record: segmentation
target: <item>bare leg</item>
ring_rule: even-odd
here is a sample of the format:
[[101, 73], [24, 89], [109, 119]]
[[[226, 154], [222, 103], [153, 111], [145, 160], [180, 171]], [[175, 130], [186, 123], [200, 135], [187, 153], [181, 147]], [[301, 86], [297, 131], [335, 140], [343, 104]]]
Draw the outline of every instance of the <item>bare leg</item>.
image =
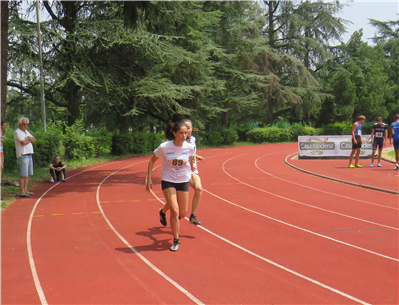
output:
[[355, 155], [356, 149], [352, 149], [349, 159], [349, 165], [353, 164], [352, 163], [353, 157], [354, 153]]
[[177, 201], [177, 197], [176, 190], [173, 188], [168, 188], [163, 190], [164, 195], [166, 199], [166, 203], [164, 208], [164, 212], [170, 209], [170, 224], [174, 238], [174, 239], [178, 239], [179, 237], [179, 218], [178, 220], [179, 212], [179, 206]]
[[28, 191], [28, 185], [30, 176], [29, 176], [25, 178], [25, 193], [29, 192]]
[[202, 194], [202, 186], [200, 177], [196, 174], [194, 174], [193, 173], [192, 178], [190, 181], [190, 185], [194, 190], [195, 191], [192, 202], [191, 214], [196, 214], [198, 210], [199, 205], [201, 200]]
[[379, 165], [381, 163], [382, 151], [383, 150], [379, 148], [378, 163]]
[[25, 177], [19, 177], [20, 192], [21, 194], [24, 193], [25, 186], [24, 185], [25, 181]]
[[358, 165], [359, 157], [360, 157], [360, 153], [361, 149], [359, 148], [357, 149], [356, 150], [355, 165], [355, 166]]
[[375, 155], [376, 150], [373, 149], [371, 157], [371, 164], [373, 164], [374, 163]]

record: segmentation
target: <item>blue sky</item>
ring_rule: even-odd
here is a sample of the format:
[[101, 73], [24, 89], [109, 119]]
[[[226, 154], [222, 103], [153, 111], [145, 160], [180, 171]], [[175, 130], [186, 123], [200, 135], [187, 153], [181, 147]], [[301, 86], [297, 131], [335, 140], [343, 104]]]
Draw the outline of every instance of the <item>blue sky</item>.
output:
[[348, 24], [347, 27], [348, 32], [343, 36], [343, 40], [346, 42], [355, 31], [363, 27], [363, 39], [369, 43], [373, 43], [368, 38], [373, 38], [376, 29], [367, 23], [369, 23], [368, 19], [375, 19], [380, 21], [397, 20], [399, 19], [399, 0], [373, 0], [375, 1], [367, 0], [355, 0], [351, 2], [347, 1], [340, 1], [347, 4], [338, 17], [349, 20], [354, 24]]

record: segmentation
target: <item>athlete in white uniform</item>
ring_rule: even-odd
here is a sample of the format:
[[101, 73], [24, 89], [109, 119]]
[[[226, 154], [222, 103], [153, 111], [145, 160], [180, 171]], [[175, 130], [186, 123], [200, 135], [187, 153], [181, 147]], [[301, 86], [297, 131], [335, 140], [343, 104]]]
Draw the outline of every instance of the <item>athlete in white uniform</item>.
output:
[[171, 141], [164, 142], [155, 150], [153, 155], [149, 162], [146, 188], [148, 193], [152, 187], [151, 175], [154, 164], [159, 158], [163, 158], [161, 184], [162, 182], [162, 188], [166, 201], [164, 208], [159, 210], [160, 220], [165, 227], [167, 224], [165, 212], [170, 209], [170, 223], [174, 238], [174, 242], [170, 250], [177, 251], [179, 247], [179, 216], [184, 218], [188, 210], [189, 192], [189, 184], [193, 169], [193, 156], [195, 151], [195, 147], [186, 141], [188, 134], [188, 129], [186, 123], [182, 122], [172, 123], [168, 124], [165, 131], [165, 137]]
[[197, 149], [196, 148], [196, 138], [192, 134], [193, 126], [191, 120], [185, 119], [183, 120], [188, 127], [188, 133], [189, 131], [188, 140], [195, 148], [195, 154], [193, 160], [194, 166], [194, 170], [190, 181], [190, 185], [195, 191], [192, 202], [192, 206], [190, 218], [190, 223], [197, 225], [201, 225], [201, 222], [196, 218], [196, 214], [201, 200], [202, 192], [202, 185], [197, 166], [197, 160], [203, 161], [202, 157], [196, 154]]

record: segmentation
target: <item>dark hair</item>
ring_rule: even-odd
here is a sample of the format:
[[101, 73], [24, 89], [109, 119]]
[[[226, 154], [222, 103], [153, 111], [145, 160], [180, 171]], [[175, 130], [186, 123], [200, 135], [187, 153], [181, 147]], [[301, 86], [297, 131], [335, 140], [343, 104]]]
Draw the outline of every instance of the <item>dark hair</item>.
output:
[[[193, 125], [193, 124], [191, 120], [187, 118], [186, 118], [182, 120], [184, 123], [190, 123], [192, 127]], [[191, 140], [192, 132], [190, 136], [189, 134], [187, 137], [187, 139], [186, 142], [187, 140], [190, 144], [190, 138]]]
[[0, 127], [1, 126], [5, 123], [8, 123], [5, 121], [1, 121]]
[[377, 117], [376, 119], [377, 123], [378, 121], [382, 121], [382, 117]]
[[52, 162], [53, 165], [57, 165], [58, 163], [57, 164], [55, 160], [58, 156], [59, 158], [59, 155], [55, 155]]
[[398, 120], [399, 118], [399, 114], [396, 114], [395, 116], [395, 120]]
[[184, 126], [187, 127], [187, 126], [183, 121], [179, 121], [175, 123], [168, 123], [165, 129], [165, 138], [169, 140], [171, 140], [175, 139], [175, 137], [173, 133], [174, 131], [175, 133], [178, 131]]

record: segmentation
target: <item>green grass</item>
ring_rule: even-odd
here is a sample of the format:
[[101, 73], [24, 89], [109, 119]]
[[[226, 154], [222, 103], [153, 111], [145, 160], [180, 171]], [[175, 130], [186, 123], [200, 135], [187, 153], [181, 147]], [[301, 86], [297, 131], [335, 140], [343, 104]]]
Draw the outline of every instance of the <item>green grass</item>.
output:
[[[113, 156], [105, 154], [96, 158], [74, 161], [65, 161], [68, 171], [76, 169], [87, 166], [114, 160], [132, 157], [132, 155], [120, 156]], [[19, 187], [13, 186], [2, 187], [1, 188], [1, 212], [18, 197], [20, 191]], [[44, 181], [50, 180], [49, 168], [47, 167], [42, 168], [38, 167], [34, 167], [34, 175], [30, 177], [29, 184], [29, 189], [36, 187], [38, 185]], [[3, 173], [2, 182], [3, 183], [7, 181], [14, 182], [18, 182], [19, 178], [19, 173], [18, 169], [9, 170], [5, 169]]]
[[388, 156], [393, 157], [391, 158], [395, 158], [395, 151], [393, 150], [389, 152], [388, 151]]

